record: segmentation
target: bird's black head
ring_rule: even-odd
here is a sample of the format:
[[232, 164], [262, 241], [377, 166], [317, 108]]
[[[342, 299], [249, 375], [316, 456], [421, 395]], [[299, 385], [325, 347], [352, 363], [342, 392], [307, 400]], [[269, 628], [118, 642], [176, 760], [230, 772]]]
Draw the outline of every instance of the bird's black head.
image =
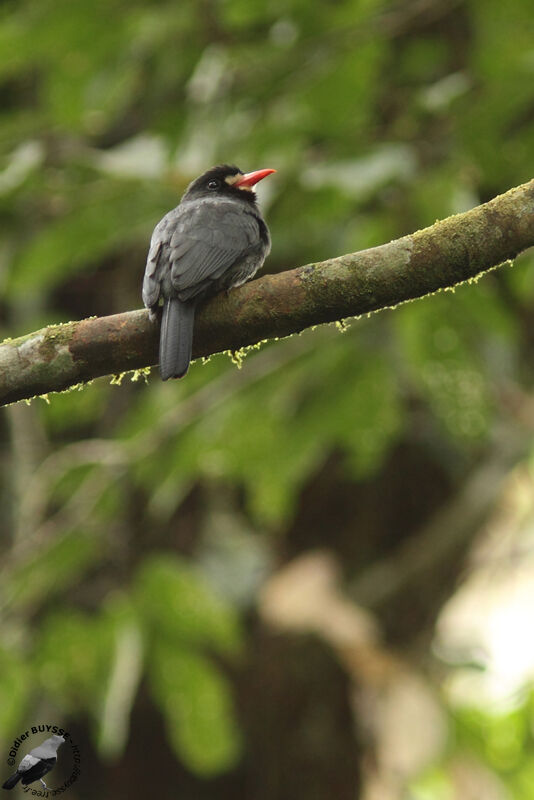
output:
[[182, 198], [183, 201], [192, 200], [211, 196], [232, 197], [247, 201], [254, 204], [256, 200], [254, 185], [268, 175], [274, 173], [274, 169], [266, 169], [244, 174], [237, 166], [221, 165], [210, 169], [192, 182], [188, 187]]

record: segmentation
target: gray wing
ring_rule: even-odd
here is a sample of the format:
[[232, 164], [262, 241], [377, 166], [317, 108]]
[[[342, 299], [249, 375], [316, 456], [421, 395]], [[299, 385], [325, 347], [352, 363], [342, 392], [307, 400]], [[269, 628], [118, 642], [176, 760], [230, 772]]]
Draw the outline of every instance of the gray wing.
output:
[[149, 251], [143, 286], [143, 301], [148, 308], [157, 304], [163, 283], [165, 296], [171, 289], [182, 299], [189, 299], [200, 293], [212, 282], [218, 281], [225, 272], [261, 247], [259, 224], [255, 216], [244, 207], [218, 201], [203, 200], [182, 204], [165, 216], [154, 230]]
[[174, 212], [169, 212], [158, 224], [154, 230], [151, 240], [147, 260], [143, 282], [142, 293], [143, 302], [148, 309], [153, 308], [158, 302], [162, 277], [161, 272], [162, 267], [161, 258], [162, 250], [165, 240], [165, 233], [168, 226], [168, 218]]
[[21, 761], [17, 769], [18, 772], [22, 773], [27, 771], [33, 767], [40, 759], [39, 757], [35, 757], [32, 753], [25, 755]]

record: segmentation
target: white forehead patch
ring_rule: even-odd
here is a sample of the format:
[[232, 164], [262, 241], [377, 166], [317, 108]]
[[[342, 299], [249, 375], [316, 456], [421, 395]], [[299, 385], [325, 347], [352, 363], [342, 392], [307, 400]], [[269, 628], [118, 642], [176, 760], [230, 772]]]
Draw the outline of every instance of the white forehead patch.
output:
[[[234, 185], [237, 181], [237, 180], [243, 176], [243, 173], [238, 173], [234, 175], [230, 175], [225, 178], [225, 182], [226, 182], [230, 185]], [[239, 189], [247, 191], [252, 192], [254, 191], [254, 187], [244, 185], [236, 187]]]

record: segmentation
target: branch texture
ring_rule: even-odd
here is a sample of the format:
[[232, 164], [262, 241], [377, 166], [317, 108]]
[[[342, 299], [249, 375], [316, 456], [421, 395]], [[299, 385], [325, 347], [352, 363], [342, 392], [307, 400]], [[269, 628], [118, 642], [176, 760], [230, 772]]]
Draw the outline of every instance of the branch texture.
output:
[[[375, 248], [259, 278], [232, 292], [214, 297], [199, 310], [195, 326], [193, 357], [205, 356], [226, 350], [234, 350], [270, 338], [287, 336], [310, 326], [356, 316], [392, 306], [458, 284], [494, 267], [534, 245], [534, 184], [534, 179], [472, 210], [446, 219], [418, 232]], [[116, 315], [51, 326], [0, 345], [0, 405], [63, 389], [101, 376], [137, 369], [157, 363], [158, 325], [150, 323], [147, 311], [137, 310]]]

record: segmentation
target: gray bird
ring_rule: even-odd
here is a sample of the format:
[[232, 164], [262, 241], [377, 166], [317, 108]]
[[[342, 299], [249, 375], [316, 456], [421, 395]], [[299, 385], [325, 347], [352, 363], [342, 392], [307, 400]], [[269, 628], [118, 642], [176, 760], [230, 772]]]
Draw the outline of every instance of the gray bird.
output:
[[255, 184], [276, 170], [266, 169], [244, 174], [236, 166], [222, 165], [210, 169], [190, 184], [177, 207], [167, 213], [155, 228], [151, 240], [143, 282], [142, 298], [154, 321], [159, 305], [163, 302], [159, 355], [160, 373], [162, 380], [181, 377], [186, 374], [191, 359], [194, 317], [197, 304], [216, 293], [241, 285], [252, 277], [262, 265], [270, 250], [270, 234], [256, 203]]
[[30, 751], [21, 761], [16, 772], [5, 781], [3, 785], [3, 789], [12, 789], [20, 779], [23, 785], [28, 785], [35, 781], [39, 780], [45, 789], [49, 789], [48, 788], [42, 777], [52, 769], [56, 762], [57, 758], [57, 749], [66, 741], [61, 735], [55, 735], [45, 740], [42, 744]]

